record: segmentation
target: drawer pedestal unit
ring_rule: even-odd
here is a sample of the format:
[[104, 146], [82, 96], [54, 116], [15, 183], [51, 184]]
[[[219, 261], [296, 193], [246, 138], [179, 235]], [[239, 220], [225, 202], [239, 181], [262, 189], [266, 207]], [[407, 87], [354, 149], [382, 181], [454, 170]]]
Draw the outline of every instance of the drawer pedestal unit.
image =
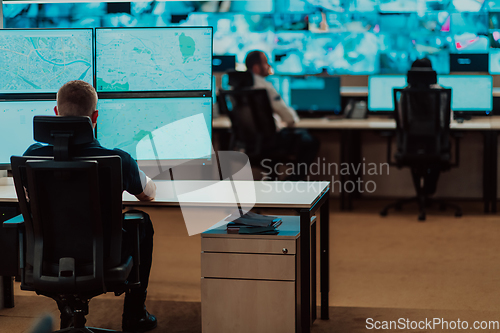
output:
[[[283, 223], [278, 227], [279, 235], [251, 235], [227, 234], [225, 226], [204, 232], [201, 238], [201, 271], [202, 333], [281, 333], [300, 332], [300, 261], [299, 250], [300, 246], [299, 217], [282, 215]], [[311, 219], [312, 273], [312, 294], [311, 304], [316, 305], [315, 264], [316, 242], [315, 219]], [[315, 310], [307, 315], [315, 317]]]

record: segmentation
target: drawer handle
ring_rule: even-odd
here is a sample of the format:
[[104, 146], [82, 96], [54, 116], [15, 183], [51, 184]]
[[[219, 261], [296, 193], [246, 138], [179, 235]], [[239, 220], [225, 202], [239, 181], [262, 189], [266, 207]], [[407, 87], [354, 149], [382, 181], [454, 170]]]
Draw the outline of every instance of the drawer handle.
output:
[[283, 254], [287, 254], [288, 253], [288, 249], [287, 248], [283, 248], [282, 251]]

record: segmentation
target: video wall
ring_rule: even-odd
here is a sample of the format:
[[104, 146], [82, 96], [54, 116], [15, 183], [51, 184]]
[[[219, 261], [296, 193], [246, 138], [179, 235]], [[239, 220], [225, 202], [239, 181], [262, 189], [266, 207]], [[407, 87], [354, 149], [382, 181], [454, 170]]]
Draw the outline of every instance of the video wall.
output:
[[245, 55], [251, 50], [260, 49], [266, 51], [276, 73], [296, 75], [326, 73], [334, 75], [343, 74], [392, 74], [405, 73], [416, 58], [426, 57], [430, 58], [438, 74], [448, 74], [450, 70], [450, 54], [484, 54], [489, 61], [489, 73], [500, 74], [500, 0], [247, 0], [232, 1], [144, 1], [118, 5], [110, 3], [46, 4], [4, 4], [5, 27], [103, 27], [126, 26], [140, 27], [157, 26], [214, 26], [214, 55], [236, 55], [239, 69], [244, 69], [243, 63]]
[[99, 95], [98, 107], [99, 113], [96, 135], [102, 146], [124, 149], [141, 163], [155, 164], [159, 161], [172, 161], [177, 164], [195, 159], [210, 160], [212, 151], [211, 140], [212, 118], [212, 27], [164, 27], [156, 28], [4, 29], [0, 31], [0, 59], [5, 59], [0, 64], [0, 123], [9, 125], [0, 135], [0, 142], [12, 142], [12, 138], [16, 138], [15, 143], [0, 147], [0, 165], [7, 165], [11, 155], [22, 155], [29, 145], [33, 144], [32, 124], [34, 115], [54, 115], [56, 93], [62, 85], [71, 80], [83, 80], [95, 87]]

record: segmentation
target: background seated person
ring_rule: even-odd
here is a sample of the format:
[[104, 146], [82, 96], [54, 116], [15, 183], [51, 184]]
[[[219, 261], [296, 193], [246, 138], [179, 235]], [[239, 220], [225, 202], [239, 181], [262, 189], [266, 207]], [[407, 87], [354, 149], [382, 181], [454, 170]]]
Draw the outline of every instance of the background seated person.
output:
[[[150, 271], [152, 262], [153, 236], [154, 231], [149, 215], [143, 212], [144, 218], [144, 223], [139, 225], [140, 245], [140, 280], [141, 286], [126, 293], [125, 297], [122, 324], [123, 331], [138, 331], [142, 332], [150, 330], [157, 326], [157, 319], [146, 311], [145, 303]], [[95, 138], [92, 143], [82, 145], [72, 152], [75, 156], [120, 156], [122, 165], [123, 189], [132, 194], [142, 201], [152, 201], [156, 194], [156, 185], [139, 168], [135, 160], [127, 153], [119, 149], [107, 149], [101, 146]], [[64, 84], [57, 93], [57, 105], [54, 109], [57, 116], [89, 116], [95, 129], [98, 114], [97, 105], [97, 95], [95, 89], [89, 84], [83, 81], [76, 80]], [[23, 155], [27, 156], [53, 156], [53, 146], [36, 143], [29, 147]], [[127, 232], [127, 225], [123, 224], [124, 231], [122, 245], [122, 256], [131, 256], [133, 245], [132, 232]], [[61, 326], [70, 327], [72, 320], [73, 314], [71, 309], [58, 304], [61, 315]]]
[[294, 174], [288, 176], [288, 180], [299, 180], [306, 179], [307, 174], [304, 174], [304, 168], [298, 165], [307, 165], [307, 170], [316, 157], [319, 149], [319, 141], [314, 137], [305, 129], [299, 129], [291, 128], [300, 120], [295, 110], [286, 104], [279, 94], [270, 82], [266, 81], [265, 77], [269, 76], [272, 72], [267, 57], [264, 52], [256, 50], [248, 53], [245, 60], [247, 70], [253, 74], [254, 82], [252, 89], [264, 89], [267, 91], [276, 121], [277, 133], [276, 148], [288, 155], [294, 156], [298, 167], [294, 168]]

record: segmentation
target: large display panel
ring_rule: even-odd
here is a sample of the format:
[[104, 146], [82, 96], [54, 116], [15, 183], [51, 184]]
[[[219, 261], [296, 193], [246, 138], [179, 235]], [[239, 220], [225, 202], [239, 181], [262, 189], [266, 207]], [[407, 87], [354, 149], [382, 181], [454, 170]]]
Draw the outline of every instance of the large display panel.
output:
[[98, 104], [99, 116], [97, 122], [97, 138], [101, 144], [106, 147], [119, 148], [127, 152], [135, 159], [139, 161], [187, 161], [195, 159], [209, 159], [211, 155], [212, 101], [210, 96], [201, 98], [139, 98], [99, 99]]
[[451, 109], [455, 112], [484, 112], [488, 113], [492, 111], [493, 103], [492, 89], [493, 83], [492, 77], [488, 75], [446, 75], [442, 76], [438, 76], [438, 83], [443, 87], [452, 89], [452, 96]]
[[210, 91], [212, 82], [212, 27], [170, 27], [166, 28], [96, 28], [96, 87], [98, 92], [159, 91]]
[[55, 93], [65, 83], [71, 80], [83, 80], [93, 85], [93, 50], [92, 29], [0, 29], [0, 78], [0, 93]]
[[394, 111], [393, 89], [398, 88], [403, 88], [407, 85], [406, 76], [404, 75], [383, 75], [379, 76], [370, 76], [368, 83], [368, 109], [371, 111]]
[[0, 101], [0, 124], [9, 124], [0, 130], [0, 142], [3, 142], [0, 146], [0, 167], [5, 168], [10, 168], [10, 157], [13, 155], [21, 156], [31, 144], [35, 143], [33, 136], [33, 117], [37, 115], [48, 116], [54, 115], [54, 107], [56, 104], [56, 100], [50, 101], [33, 100], [31, 101]]
[[302, 112], [314, 113], [319, 112], [323, 113], [326, 112], [340, 113], [341, 109], [340, 81], [340, 77], [306, 77], [304, 78], [290, 77], [284, 86], [289, 87], [288, 92], [283, 95], [289, 95], [288, 99], [291, 106], [297, 111]]

